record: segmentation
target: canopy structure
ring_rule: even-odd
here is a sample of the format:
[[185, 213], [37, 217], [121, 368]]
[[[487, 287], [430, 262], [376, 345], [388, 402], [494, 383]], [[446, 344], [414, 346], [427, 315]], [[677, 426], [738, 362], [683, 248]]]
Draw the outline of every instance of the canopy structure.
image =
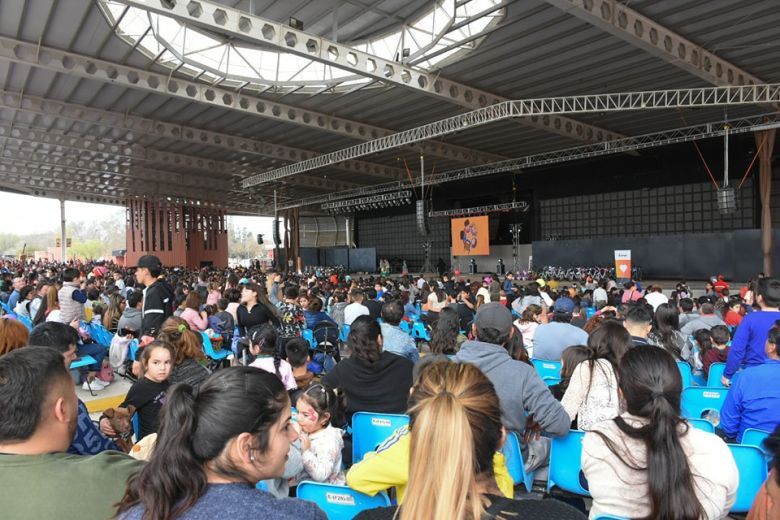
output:
[[[417, 182], [420, 155], [433, 173], [498, 175], [543, 157], [565, 160], [610, 147], [617, 153], [635, 153], [654, 138], [660, 145], [681, 135], [715, 135], [719, 121], [740, 119], [742, 128], [773, 121], [778, 104], [771, 86], [780, 82], [780, 6], [774, 0], [643, 0], [627, 2], [608, 0], [347, 0], [342, 2], [257, 0], [0, 0], [0, 185], [3, 189], [70, 200], [123, 204], [136, 198], [205, 207], [234, 214], [273, 215], [275, 207], [318, 210], [323, 202]], [[699, 102], [675, 103], [653, 94], [651, 107], [635, 96], [627, 106], [609, 104], [614, 95], [646, 91], [768, 85], [767, 90], [739, 98], [700, 97]], [[423, 132], [445, 121], [463, 121], [466, 113], [492, 113], [489, 119], [436, 133]], [[580, 95], [602, 100], [585, 110]], [[511, 112], [499, 118], [502, 106]]]

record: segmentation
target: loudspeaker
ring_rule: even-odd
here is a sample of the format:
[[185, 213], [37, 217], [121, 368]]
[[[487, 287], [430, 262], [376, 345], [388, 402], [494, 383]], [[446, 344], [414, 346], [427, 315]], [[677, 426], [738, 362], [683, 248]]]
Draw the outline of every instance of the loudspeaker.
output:
[[730, 214], [736, 212], [736, 198], [734, 188], [730, 186], [719, 189], [717, 192], [717, 203], [720, 214]]
[[262, 245], [264, 243], [263, 238], [263, 234], [257, 234], [257, 243], [258, 245]]
[[428, 221], [428, 214], [427, 216], [425, 201], [423, 200], [416, 200], [416, 220], [418, 232], [422, 235], [425, 236], [429, 234]]
[[273, 239], [275, 244], [277, 245], [281, 245], [282, 241], [280, 235], [279, 223], [279, 219], [275, 218], [273, 222], [273, 227], [272, 225], [273, 233]]

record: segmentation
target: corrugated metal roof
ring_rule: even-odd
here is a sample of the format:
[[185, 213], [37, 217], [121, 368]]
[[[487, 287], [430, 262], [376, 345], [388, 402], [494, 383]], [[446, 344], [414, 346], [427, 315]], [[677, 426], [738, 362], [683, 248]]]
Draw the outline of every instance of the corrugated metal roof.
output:
[[[49, 70], [44, 65], [0, 58], [0, 87], [5, 92], [69, 103], [77, 111], [68, 117], [0, 105], [0, 126], [43, 130], [107, 143], [128, 141], [147, 151], [168, 152], [238, 164], [257, 173], [289, 163], [288, 158], [265, 156], [232, 146], [133, 131], [78, 115], [78, 108], [92, 108], [322, 153], [334, 151], [361, 142], [342, 134], [249, 114], [188, 99]], [[511, 99], [706, 86], [708, 82], [542, 0], [523, 0], [508, 4], [505, 20], [465, 57], [441, 70], [443, 77]], [[636, 0], [622, 3], [767, 82], [780, 82], [780, 40], [776, 35], [780, 20], [780, 3], [775, 0]], [[9, 38], [168, 75], [180, 74], [152, 61], [115, 35], [94, 0], [28, 0], [0, 2], [0, 37]], [[314, 1], [282, 2], [270, 0], [220, 0], [224, 4], [285, 23], [291, 16], [304, 21], [306, 31], [331, 39], [336, 16], [336, 40], [346, 42], [388, 32], [405, 21], [419, 17], [431, 4], [421, 0], [351, 0], [334, 4]], [[462, 106], [417, 91], [391, 85], [336, 94], [325, 92], [315, 95], [261, 93], [258, 97], [395, 131], [411, 128], [466, 111]], [[509, 158], [573, 146], [579, 141], [508, 120], [447, 136], [441, 141]], [[625, 135], [634, 135], [767, 111], [759, 106], [728, 109], [673, 110], [587, 114], [574, 119]], [[305, 181], [272, 183], [251, 191], [238, 189], [235, 177], [211, 175], [225, 183], [225, 193], [217, 194], [204, 189], [173, 193], [218, 203], [240, 213], [271, 210], [256, 206], [257, 196], [268, 196], [274, 185], [291, 199], [320, 194], [328, 187], [303, 186]], [[412, 170], [420, 169], [415, 147], [377, 153], [364, 160], [404, 171], [404, 159]], [[388, 179], [333, 167], [308, 173], [307, 177], [359, 184], [386, 183]], [[426, 166], [440, 171], [472, 165], [446, 157], [426, 157]], [[104, 200], [120, 200], [123, 196], [149, 194], [149, 181], [131, 185]], [[165, 173], [186, 174], [189, 168], [164, 162], [148, 163], [165, 180]], [[9, 187], [44, 193], [39, 182], [21, 184], [15, 176]], [[83, 151], [59, 148], [58, 155], [78, 159], [91, 156]], [[0, 139], [0, 155], [19, 147], [5, 139]], [[26, 143], [22, 150], [45, 150], [43, 143]]]

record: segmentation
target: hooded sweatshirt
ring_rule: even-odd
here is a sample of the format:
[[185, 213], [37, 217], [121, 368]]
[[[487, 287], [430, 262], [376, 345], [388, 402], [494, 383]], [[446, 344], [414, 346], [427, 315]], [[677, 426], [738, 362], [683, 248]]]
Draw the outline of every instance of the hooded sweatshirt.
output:
[[525, 363], [513, 360], [502, 346], [476, 341], [465, 341], [455, 357], [455, 361], [473, 364], [483, 371], [488, 378], [492, 382], [499, 397], [502, 414], [502, 421], [507, 429], [520, 433], [524, 433], [526, 422], [525, 411], [534, 415], [534, 420], [541, 425], [543, 431], [553, 436], [561, 436], [567, 434], [571, 424], [571, 420], [565, 410], [552, 394], [533, 367]]
[[345, 393], [347, 402], [346, 411], [349, 422], [354, 412], [361, 411], [384, 413], [406, 413], [407, 402], [412, 382], [413, 363], [406, 358], [387, 352], [382, 352], [380, 357], [375, 363], [368, 363], [353, 356], [338, 363], [331, 372], [324, 376], [322, 383], [329, 388], [341, 388]]

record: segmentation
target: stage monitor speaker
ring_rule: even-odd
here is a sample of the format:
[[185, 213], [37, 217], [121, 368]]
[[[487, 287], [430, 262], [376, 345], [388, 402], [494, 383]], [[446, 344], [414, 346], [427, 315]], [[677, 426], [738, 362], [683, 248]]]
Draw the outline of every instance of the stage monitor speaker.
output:
[[280, 246], [282, 242], [280, 234], [279, 223], [279, 219], [275, 218], [273, 222], [273, 239], [275, 244]]
[[426, 205], [424, 200], [416, 200], [416, 220], [418, 232], [422, 235], [425, 236], [429, 234], [428, 217], [426, 209]]
[[717, 192], [717, 201], [718, 209], [721, 214], [730, 214], [736, 212], [736, 198], [734, 188], [730, 186], [719, 189]]
[[263, 245], [264, 241], [263, 238], [263, 234], [257, 234], [257, 244], [259, 245]]

